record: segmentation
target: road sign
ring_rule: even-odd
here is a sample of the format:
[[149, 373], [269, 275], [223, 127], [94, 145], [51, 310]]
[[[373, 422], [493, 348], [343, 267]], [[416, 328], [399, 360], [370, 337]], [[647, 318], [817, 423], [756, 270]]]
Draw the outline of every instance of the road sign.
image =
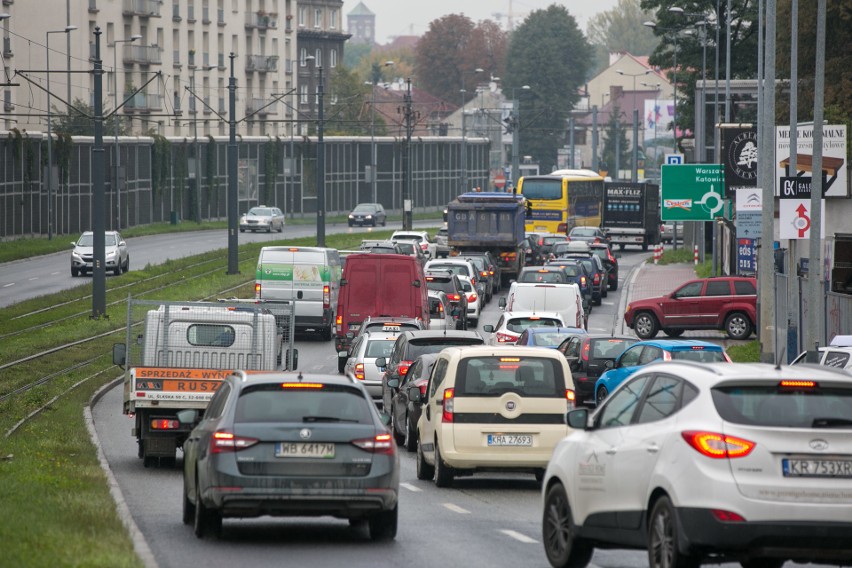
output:
[[[780, 185], [779, 214], [779, 235], [781, 239], [789, 239], [798, 240], [810, 238], [811, 218], [811, 178], [806, 176], [797, 177], [782, 177]], [[825, 220], [825, 200], [821, 198], [821, 219]], [[824, 220], [821, 224], [821, 238], [825, 239], [825, 223]]]
[[506, 184], [506, 178], [502, 173], [498, 173], [495, 177], [494, 179], [494, 183], [495, 187], [502, 190], [505, 186]]
[[665, 164], [670, 165], [680, 165], [684, 163], [684, 155], [679, 153], [670, 153], [665, 155]]
[[753, 187], [736, 188], [736, 217], [737, 239], [757, 239], [761, 237], [762, 225], [762, 189]]
[[663, 164], [661, 168], [662, 194], [662, 206], [661, 217], [663, 221], [710, 221], [723, 215], [724, 204], [722, 166], [718, 164], [667, 165]]

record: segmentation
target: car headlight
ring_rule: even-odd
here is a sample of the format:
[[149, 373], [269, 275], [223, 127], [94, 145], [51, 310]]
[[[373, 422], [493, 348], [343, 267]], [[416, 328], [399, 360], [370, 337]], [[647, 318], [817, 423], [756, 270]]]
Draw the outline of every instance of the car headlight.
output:
[[354, 218], [354, 215], [350, 213], [348, 216], [351, 220], [352, 219]]
[[72, 251], [72, 258], [76, 259], [80, 259], [81, 257], [79, 253], [75, 250], [76, 251]]
[[117, 252], [114, 250], [110, 251], [107, 251], [106, 253], [106, 257], [109, 258], [116, 256]]
[[246, 216], [242, 216], [240, 219], [240, 223], [245, 223], [247, 221], [247, 217]]

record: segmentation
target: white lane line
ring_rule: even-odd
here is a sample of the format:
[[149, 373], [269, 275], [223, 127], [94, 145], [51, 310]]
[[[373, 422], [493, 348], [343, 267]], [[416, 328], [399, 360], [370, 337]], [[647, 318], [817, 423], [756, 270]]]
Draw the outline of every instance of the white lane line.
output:
[[30, 281], [34, 281], [39, 279], [39, 277], [33, 277], [28, 279]]
[[61, 274], [61, 272], [59, 271], [54, 272], [50, 273], [51, 276]]
[[615, 302], [609, 301], [603, 301], [601, 305], [608, 306], [612, 306], [616, 305]]
[[461, 507], [451, 503], [444, 503], [443, 506], [448, 509], [454, 512], [461, 514], [470, 514], [470, 511], [467, 510]]
[[415, 492], [420, 492], [423, 490], [418, 487], [408, 483], [400, 483], [400, 486], [410, 491]]
[[15, 285], [14, 281], [13, 283], [9, 283], [3, 286], [3, 288], [10, 287]]
[[528, 544], [537, 544], [538, 541], [523, 534], [513, 530], [503, 529], [498, 532], [500, 532], [523, 543]]

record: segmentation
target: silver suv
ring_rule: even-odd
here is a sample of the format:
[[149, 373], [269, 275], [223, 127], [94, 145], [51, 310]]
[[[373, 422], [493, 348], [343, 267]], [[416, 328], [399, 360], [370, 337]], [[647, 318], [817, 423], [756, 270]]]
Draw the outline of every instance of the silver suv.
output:
[[[105, 264], [106, 270], [118, 275], [129, 270], [129, 254], [126, 242], [117, 231], [105, 231]], [[75, 277], [92, 271], [94, 251], [94, 233], [86, 230], [77, 241], [71, 243], [74, 247], [71, 256], [71, 276]]]

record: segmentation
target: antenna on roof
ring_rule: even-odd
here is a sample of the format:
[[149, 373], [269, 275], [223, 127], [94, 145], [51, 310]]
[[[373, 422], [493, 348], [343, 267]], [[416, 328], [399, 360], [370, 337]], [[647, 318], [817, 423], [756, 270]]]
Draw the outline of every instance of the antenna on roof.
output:
[[776, 361], [776, 370], [780, 371], [781, 369], [781, 362], [784, 358], [786, 350], [786, 346], [784, 346], [781, 353], [779, 357]]

